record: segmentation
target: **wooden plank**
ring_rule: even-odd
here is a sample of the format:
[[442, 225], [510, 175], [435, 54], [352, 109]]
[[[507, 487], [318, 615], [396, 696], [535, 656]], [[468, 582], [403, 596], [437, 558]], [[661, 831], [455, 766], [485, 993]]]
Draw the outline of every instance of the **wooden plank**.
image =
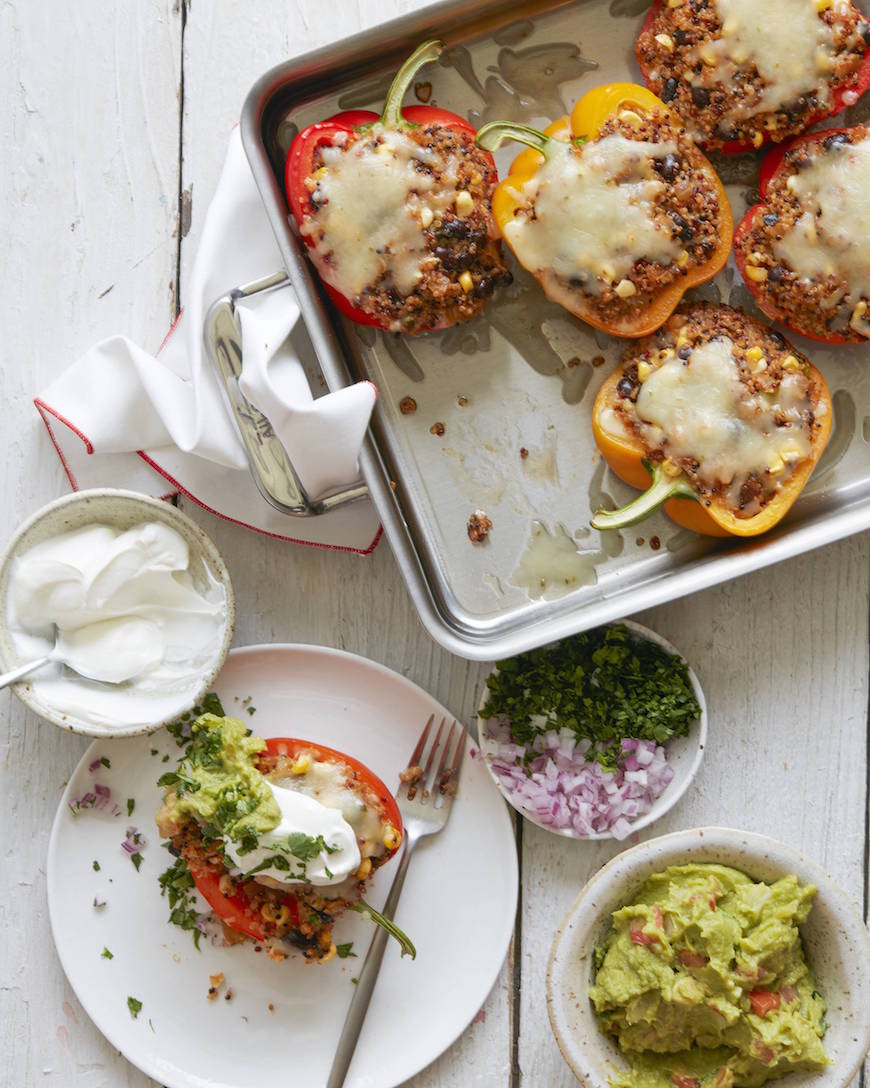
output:
[[[860, 907], [863, 902], [867, 758], [868, 646], [867, 615], [870, 538], [865, 534], [642, 615], [637, 618], [672, 641], [695, 666], [707, 698], [710, 719], [708, 750], [695, 784], [675, 810], [637, 840], [689, 827], [716, 824], [762, 832], [798, 846], [827, 869]], [[553, 935], [582, 884], [621, 848], [617, 845], [569, 843], [525, 823], [523, 834], [523, 917], [520, 1064], [526, 1084], [561, 1088], [576, 1084], [546, 1025], [544, 999], [546, 963]]]
[[[32, 404], [32, 397], [66, 364], [99, 338], [122, 330], [146, 345], [158, 346], [169, 322], [176, 252], [173, 236], [177, 195], [179, 16], [163, 0], [93, 5], [35, 4], [13, 0], [0, 6], [0, 91], [4, 156], [0, 200], [5, 242], [0, 270], [4, 308], [4, 363], [0, 373], [3, 425], [0, 429], [0, 492], [7, 531], [37, 507], [67, 490], [67, 482]], [[3, 760], [0, 769], [0, 824], [4, 831], [0, 1005], [0, 1052], [4, 1057], [3, 1084], [143, 1087], [150, 1082], [104, 1041], [72, 995], [54, 951], [46, 913], [45, 862], [49, 830], [64, 783], [87, 743], [25, 713], [17, 699], [2, 693]]]

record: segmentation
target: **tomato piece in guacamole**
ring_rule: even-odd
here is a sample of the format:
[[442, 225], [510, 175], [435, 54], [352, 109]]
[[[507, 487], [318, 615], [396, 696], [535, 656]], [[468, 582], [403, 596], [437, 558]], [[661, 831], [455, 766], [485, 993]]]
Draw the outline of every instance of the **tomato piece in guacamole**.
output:
[[597, 971], [590, 995], [602, 1030], [613, 1036], [632, 1064], [630, 1071], [615, 1075], [610, 1084], [615, 1088], [749, 1088], [794, 1071], [817, 1071], [829, 1063], [821, 1042], [825, 1029], [825, 1007], [805, 958], [798, 926], [807, 919], [816, 890], [790, 874], [772, 884], [758, 883], [736, 869], [712, 864], [692, 864], [669, 868], [650, 877], [630, 904], [614, 912], [612, 929], [596, 956]]

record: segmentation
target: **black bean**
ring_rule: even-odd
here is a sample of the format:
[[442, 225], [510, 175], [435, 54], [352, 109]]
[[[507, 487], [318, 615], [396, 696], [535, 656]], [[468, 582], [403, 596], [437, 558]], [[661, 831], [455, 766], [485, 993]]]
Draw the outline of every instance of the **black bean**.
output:
[[687, 345], [682, 347], [678, 350], [677, 354], [680, 359], [684, 361], [688, 360], [692, 353], [692, 348]]
[[778, 222], [778, 214], [774, 212], [763, 215], [763, 222], [765, 225], [770, 227], [774, 225]]
[[834, 148], [840, 149], [849, 143], [848, 136], [842, 132], [832, 134], [823, 140], [823, 149], [830, 150]]
[[694, 233], [688, 222], [677, 212], [671, 210], [670, 214], [678, 233], [678, 237], [685, 242], [691, 241], [694, 236]]
[[693, 102], [699, 108], [704, 108], [710, 104], [710, 92], [705, 88], [693, 85], [691, 91]]
[[870, 23], [864, 21], [860, 31], [861, 36], [863, 40], [866, 44], [870, 44]]
[[677, 44], [683, 46], [689, 41], [690, 37], [689, 33], [682, 29], [677, 29], [673, 32], [673, 36]]
[[677, 175], [681, 165], [681, 161], [679, 157], [669, 153], [664, 158], [654, 160], [654, 167], [662, 176], [665, 180], [672, 181]]
[[617, 387], [617, 392], [622, 398], [626, 398], [632, 400], [636, 399], [637, 393], [637, 384], [628, 377], [624, 376], [619, 381]]
[[775, 265], [773, 268], [769, 269], [769, 278], [772, 282], [777, 283], [781, 281], [785, 274], [785, 269], [779, 265]]
[[774, 330], [769, 330], [769, 337], [776, 343], [778, 347], [783, 348], [786, 346], [785, 338], [778, 332]]
[[666, 80], [663, 86], [661, 96], [661, 100], [666, 103], [672, 101], [676, 94], [678, 82], [675, 78], [671, 77]]

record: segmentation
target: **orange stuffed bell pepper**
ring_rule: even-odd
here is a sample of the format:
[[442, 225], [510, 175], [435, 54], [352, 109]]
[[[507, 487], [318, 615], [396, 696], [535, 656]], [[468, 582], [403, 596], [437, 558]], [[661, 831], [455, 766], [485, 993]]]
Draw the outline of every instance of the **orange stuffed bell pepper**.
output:
[[673, 521], [698, 533], [714, 536], [754, 536], [769, 530], [784, 517], [805, 486], [828, 441], [833, 417], [830, 393], [821, 374], [779, 334], [762, 323], [728, 307], [700, 304], [680, 308], [656, 334], [630, 347], [621, 367], [602, 385], [593, 408], [593, 434], [606, 462], [620, 478], [645, 493], [618, 511], [597, 511], [591, 523], [595, 529], [621, 529], [642, 520], [662, 505]]
[[579, 100], [570, 117], [553, 123], [544, 132], [511, 122], [491, 122], [478, 130], [477, 143], [492, 152], [509, 138], [528, 145], [493, 193], [493, 214], [500, 232], [521, 264], [541, 282], [548, 296], [588, 323], [612, 334], [633, 338], [645, 336], [661, 326], [673, 312], [686, 290], [712, 278], [726, 263], [732, 240], [732, 218], [725, 191], [713, 168], [687, 134], [679, 118], [647, 89], [623, 82], [597, 87]]

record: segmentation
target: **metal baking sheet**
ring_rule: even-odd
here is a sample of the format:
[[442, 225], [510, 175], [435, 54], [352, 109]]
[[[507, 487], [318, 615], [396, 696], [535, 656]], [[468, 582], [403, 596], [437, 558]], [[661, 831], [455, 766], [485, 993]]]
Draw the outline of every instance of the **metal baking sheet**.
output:
[[[360, 465], [413, 599], [429, 632], [447, 648], [468, 658], [487, 659], [516, 652], [744, 574], [870, 527], [870, 347], [832, 348], [792, 338], [822, 370], [834, 395], [835, 425], [829, 445], [802, 497], [780, 529], [760, 539], [719, 543], [679, 529], [662, 513], [624, 532], [597, 534], [587, 524], [598, 505], [620, 505], [636, 493], [616, 478], [600, 458], [591, 434], [591, 408], [597, 390], [620, 356], [625, 344], [592, 329], [546, 299], [536, 282], [512, 261], [515, 282], [473, 322], [439, 333], [405, 339], [347, 324], [327, 305], [290, 221], [282, 190], [283, 164], [288, 145], [297, 129], [345, 108], [378, 107], [398, 63], [425, 37], [443, 37], [449, 48], [419, 79], [432, 82], [432, 102], [464, 115], [475, 125], [498, 117], [540, 125], [566, 112], [588, 88], [616, 80], [640, 81], [631, 48], [648, 0], [581, 0], [549, 3], [449, 0], [269, 71], [251, 90], [242, 115], [242, 138], [330, 389], [367, 376], [377, 384], [380, 397]], [[756, 198], [757, 158], [717, 160], [737, 221]], [[731, 261], [715, 281], [686, 296], [724, 302], [758, 313]], [[466, 520], [475, 509], [483, 509], [494, 523], [487, 542], [473, 546], [466, 535]], [[846, 118], [853, 124], [870, 112], [861, 102]], [[417, 411], [403, 415], [399, 405], [406, 396], [416, 400]], [[496, 157], [501, 173], [517, 151], [509, 149]]]

